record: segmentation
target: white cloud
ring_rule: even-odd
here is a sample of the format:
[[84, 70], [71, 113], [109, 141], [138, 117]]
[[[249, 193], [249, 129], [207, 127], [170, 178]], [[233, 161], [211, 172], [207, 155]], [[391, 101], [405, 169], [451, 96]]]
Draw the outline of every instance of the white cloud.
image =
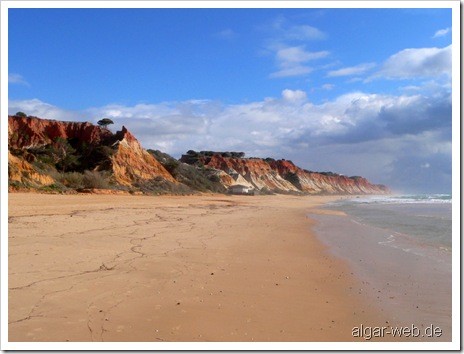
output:
[[209, 116], [214, 116], [217, 111], [217, 103], [207, 100], [189, 100], [182, 102], [168, 102], [156, 104], [138, 104], [133, 106], [113, 105], [109, 105], [101, 107], [94, 107], [86, 110], [91, 116], [93, 121], [95, 122], [102, 117], [108, 117], [114, 120], [116, 126], [126, 126], [145, 144], [161, 149], [167, 146], [173, 146], [172, 141], [174, 137], [181, 140], [190, 135], [205, 135], [209, 121]]
[[422, 87], [421, 86], [413, 85], [409, 85], [407, 86], [402, 87], [399, 89], [406, 91], [421, 91], [422, 89]]
[[436, 38], [445, 36], [446, 35], [450, 32], [450, 28], [448, 26], [448, 28], [437, 30], [439, 31], [436, 31], [432, 38]]
[[274, 55], [278, 70], [269, 75], [270, 78], [282, 78], [307, 75], [313, 71], [312, 67], [308, 65], [308, 61], [325, 58], [331, 53], [325, 50], [317, 51], [310, 51], [306, 49], [306, 43], [310, 41], [327, 39], [327, 34], [316, 27], [306, 24], [291, 24], [285, 17], [281, 16], [272, 22], [271, 26], [265, 26], [264, 29], [271, 37], [267, 39], [266, 49]]
[[329, 55], [329, 51], [310, 52], [306, 51], [303, 46], [297, 46], [295, 47], [288, 47], [280, 49], [276, 53], [276, 57], [278, 61], [284, 65], [290, 65], [294, 63], [303, 63], [312, 60], [323, 58]]
[[38, 99], [32, 99], [30, 100], [9, 100], [8, 107], [8, 114], [12, 115], [19, 111], [23, 112], [28, 115], [33, 116], [50, 119], [69, 121], [80, 121], [88, 119], [83, 113], [62, 109], [53, 105], [44, 102]]
[[30, 85], [24, 78], [22, 75], [15, 73], [9, 73], [8, 76], [8, 83], [11, 84], [18, 84], [22, 85], [27, 86], [29, 87]]
[[174, 114], [179, 112], [168, 103], [160, 103], [158, 104], [138, 104], [134, 106], [125, 106], [116, 104], [112, 104], [101, 107], [90, 108], [87, 110], [91, 115], [96, 117], [103, 116], [117, 119], [118, 118], [128, 118], [151, 119], [159, 118], [161, 116]]
[[284, 89], [280, 98], [269, 98], [255, 102], [225, 106], [209, 100], [198, 100], [153, 104], [140, 104], [132, 106], [112, 105], [90, 108], [80, 112], [67, 111], [39, 100], [9, 101], [9, 112], [23, 111], [27, 114], [46, 118], [66, 120], [90, 120], [95, 122], [102, 117], [109, 117], [115, 121], [115, 127], [124, 124], [137, 136], [149, 147], [151, 142], [167, 143], [175, 137], [176, 152], [191, 148], [184, 140], [197, 142], [206, 150], [208, 141], [220, 145], [225, 141], [234, 141], [249, 146], [260, 145], [249, 132], [266, 132], [267, 136], [277, 144], [294, 144], [291, 141], [304, 139], [308, 144], [315, 138], [318, 144], [345, 143], [354, 143], [386, 137], [416, 134], [426, 131], [450, 127], [451, 104], [448, 95], [424, 96], [419, 94], [395, 96], [354, 92], [342, 95], [333, 100], [316, 105], [308, 101], [306, 92], [299, 90]]
[[329, 77], [349, 76], [356, 75], [360, 75], [375, 67], [377, 65], [374, 63], [365, 63], [354, 66], [342, 68], [340, 69], [329, 71], [327, 75]]
[[381, 68], [373, 77], [383, 77], [391, 79], [425, 78], [428, 77], [439, 77], [445, 75], [451, 78], [451, 60], [452, 48], [451, 45], [443, 48], [427, 48], [405, 49], [389, 57], [384, 63]]
[[286, 89], [282, 91], [282, 96], [284, 99], [285, 100], [291, 102], [299, 102], [304, 101], [307, 99], [307, 95], [306, 92], [299, 90], [294, 90]]
[[275, 37], [276, 40], [281, 42], [294, 41], [301, 41], [299, 42], [318, 40], [325, 40], [328, 36], [326, 33], [315, 27], [307, 24], [292, 24], [286, 17], [280, 16], [274, 20], [269, 28], [266, 28], [271, 31]]
[[304, 46], [294, 46], [292, 47], [282, 47], [276, 50], [275, 55], [277, 64], [280, 69], [270, 75], [271, 78], [275, 78], [304, 75], [310, 73], [313, 69], [307, 65], [308, 61], [319, 59], [327, 57], [330, 53], [326, 51], [311, 52], [306, 50]]
[[285, 30], [284, 37], [285, 39], [290, 40], [306, 41], [307, 40], [322, 40], [327, 38], [327, 34], [316, 28], [312, 26], [306, 25], [296, 25], [292, 26]]

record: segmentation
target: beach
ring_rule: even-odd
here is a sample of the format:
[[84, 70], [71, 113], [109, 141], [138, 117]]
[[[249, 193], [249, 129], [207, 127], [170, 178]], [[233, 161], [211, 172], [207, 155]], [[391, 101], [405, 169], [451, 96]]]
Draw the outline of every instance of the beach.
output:
[[[327, 214], [336, 212], [318, 209], [324, 204], [339, 198], [315, 196], [231, 196], [217, 195], [183, 196], [75, 195], [53, 195], [30, 193], [9, 193], [9, 208], [9, 281], [9, 341], [16, 342], [93, 342], [143, 342], [170, 341], [226, 342], [273, 341], [277, 342], [348, 341], [367, 341], [361, 336], [353, 336], [353, 328], [361, 325], [370, 327], [395, 325], [395, 312], [381, 306], [371, 294], [363, 291], [365, 281], [345, 257], [337, 256], [314, 232], [316, 222], [310, 213]], [[369, 340], [405, 340], [385, 336]]]
[[[310, 215], [317, 223], [313, 229], [320, 241], [327, 245], [331, 253], [337, 257], [346, 260], [354, 275], [362, 280], [363, 288], [359, 291], [376, 300], [381, 311], [392, 315], [393, 322], [398, 326], [414, 326], [421, 330], [418, 340], [451, 341], [452, 294], [451, 229], [451, 205], [450, 200], [446, 202], [425, 202], [421, 200], [409, 200], [405, 203], [398, 197], [367, 198], [360, 201], [353, 199], [329, 204], [323, 207], [324, 211], [316, 210]], [[440, 335], [427, 337], [424, 332], [436, 327]]]

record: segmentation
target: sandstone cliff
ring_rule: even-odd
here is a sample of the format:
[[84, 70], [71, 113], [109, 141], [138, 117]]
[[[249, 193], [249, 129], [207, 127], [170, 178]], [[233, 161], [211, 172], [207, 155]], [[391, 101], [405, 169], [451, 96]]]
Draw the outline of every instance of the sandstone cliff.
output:
[[9, 184], [11, 188], [22, 188], [63, 191], [98, 188], [149, 193], [190, 194], [196, 192], [225, 192], [231, 185], [240, 185], [264, 193], [325, 194], [378, 194], [389, 193], [385, 186], [372, 184], [363, 177], [348, 177], [332, 173], [321, 173], [304, 170], [287, 160], [280, 160], [256, 158], [244, 158], [245, 153], [227, 152], [222, 153], [207, 151], [197, 153], [191, 149], [179, 161], [164, 153], [154, 150], [145, 150], [134, 136], [124, 127], [114, 134], [107, 129], [85, 122], [66, 122], [30, 117], [8, 116], [9, 172]]
[[[389, 192], [387, 186], [371, 184], [367, 179], [357, 176], [349, 177], [332, 173], [320, 173], [303, 170], [288, 160], [281, 160], [254, 158], [243, 158], [244, 153], [196, 152], [191, 150], [187, 154], [182, 156], [181, 161], [191, 164], [201, 165], [218, 170], [222, 181], [227, 186], [238, 184], [250, 186], [259, 191], [271, 191], [279, 193], [331, 194], [384, 194]], [[224, 173], [230, 178], [224, 178]]]
[[108, 130], [94, 125], [88, 122], [71, 122], [59, 121], [30, 117], [8, 116], [8, 145], [10, 149], [26, 149], [39, 147], [51, 144], [58, 138], [69, 139], [75, 139], [81, 142], [86, 142], [87, 144], [98, 145], [103, 144], [110, 139], [114, 135]]
[[30, 163], [23, 159], [17, 157], [8, 152], [8, 178], [10, 183], [23, 184], [28, 185], [32, 187], [39, 187], [45, 185], [50, 185], [54, 183], [54, 179], [46, 173], [42, 173], [38, 171]]
[[170, 182], [177, 183], [172, 176], [152, 155], [142, 148], [137, 139], [123, 126], [121, 131], [116, 133], [116, 141], [113, 146], [116, 148], [116, 151], [111, 157], [112, 170], [117, 182], [123, 185], [131, 185], [138, 180], [150, 180], [156, 177], [161, 178]]
[[[109, 180], [118, 186], [131, 186], [135, 184], [156, 179], [169, 183], [177, 183], [170, 173], [150, 154], [143, 149], [135, 137], [124, 127], [115, 134], [107, 129], [85, 122], [67, 122], [28, 117], [8, 116], [9, 171], [10, 181], [15, 181], [23, 185], [32, 187], [55, 184], [57, 176], [62, 177], [59, 173], [53, 173], [53, 167], [62, 167], [61, 172], [77, 171], [81, 172], [85, 169], [97, 171], [103, 171], [110, 175]], [[66, 159], [74, 158], [72, 168], [65, 170], [71, 163], [65, 164]]]

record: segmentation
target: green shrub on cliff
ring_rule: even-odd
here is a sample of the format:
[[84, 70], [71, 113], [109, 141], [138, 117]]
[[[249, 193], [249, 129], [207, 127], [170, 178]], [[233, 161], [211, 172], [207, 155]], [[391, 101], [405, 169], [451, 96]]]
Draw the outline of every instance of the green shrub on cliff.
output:
[[104, 172], [96, 171], [88, 171], [88, 170], [84, 172], [83, 179], [83, 184], [85, 188], [106, 189], [110, 188], [110, 184], [108, 178], [108, 177]]
[[66, 173], [63, 173], [60, 177], [60, 182], [65, 186], [69, 188], [77, 189], [85, 187], [84, 186], [84, 181], [83, 183], [84, 178], [83, 174], [78, 172], [70, 172]]
[[80, 160], [81, 156], [76, 149], [72, 147], [68, 140], [60, 137], [57, 137], [52, 144], [43, 146], [33, 147], [28, 149], [18, 150], [12, 150], [12, 153], [23, 158], [32, 163], [37, 167], [42, 170], [56, 169], [62, 172], [75, 171], [80, 164]]
[[207, 192], [225, 192], [225, 188], [221, 185], [218, 177], [210, 172], [211, 171], [203, 167], [198, 167], [183, 163], [180, 162], [171, 156], [158, 150], [150, 150], [146, 150], [153, 155], [171, 174], [178, 182], [182, 183], [196, 191]]
[[76, 154], [76, 149], [72, 147], [70, 143], [65, 139], [60, 137], [55, 140], [55, 144], [53, 144], [50, 151], [53, 159], [57, 168], [63, 172], [74, 169], [80, 164], [79, 160], [80, 156]]

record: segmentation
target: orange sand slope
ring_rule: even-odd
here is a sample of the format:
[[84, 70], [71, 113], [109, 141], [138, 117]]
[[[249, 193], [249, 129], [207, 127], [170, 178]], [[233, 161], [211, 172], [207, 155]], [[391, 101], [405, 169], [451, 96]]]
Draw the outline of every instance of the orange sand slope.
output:
[[351, 275], [345, 263], [331, 256], [310, 232], [311, 221], [307, 217], [307, 210], [336, 197], [255, 196], [220, 196], [160, 197], [108, 195], [52, 195], [15, 193], [9, 195], [9, 341], [353, 341], [352, 328], [360, 325], [383, 326], [389, 319], [357, 292], [360, 282]]

